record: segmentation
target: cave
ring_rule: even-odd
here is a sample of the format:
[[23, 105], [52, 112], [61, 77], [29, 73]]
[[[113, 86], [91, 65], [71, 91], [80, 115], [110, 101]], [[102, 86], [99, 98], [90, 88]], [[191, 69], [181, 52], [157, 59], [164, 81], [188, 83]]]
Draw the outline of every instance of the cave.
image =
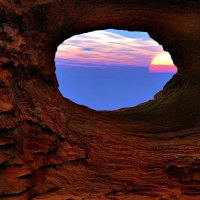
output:
[[[123, 1], [99, 0], [72, 1], [68, 0], [57, 1], [53, 0], [16, 0], [10, 1], [0, 0], [0, 172], [0, 198], [7, 200], [72, 199], [118, 199], [122, 200], [135, 199], [149, 200], [172, 199], [198, 200], [200, 196], [200, 143], [199, 139], [200, 105], [200, 81], [199, 77], [200, 73], [199, 37], [200, 27], [198, 20], [200, 16], [200, 6], [198, 1], [194, 0], [169, 1], [161, 0], [127, 0]], [[55, 64], [54, 60], [57, 47], [65, 40], [77, 34], [109, 28], [123, 30], [148, 32], [153, 39], [163, 46], [164, 50], [169, 52], [178, 70], [175, 76], [170, 80], [153, 100], [129, 109], [123, 109], [112, 112], [98, 112], [76, 104], [64, 98], [59, 91], [55, 73]]]

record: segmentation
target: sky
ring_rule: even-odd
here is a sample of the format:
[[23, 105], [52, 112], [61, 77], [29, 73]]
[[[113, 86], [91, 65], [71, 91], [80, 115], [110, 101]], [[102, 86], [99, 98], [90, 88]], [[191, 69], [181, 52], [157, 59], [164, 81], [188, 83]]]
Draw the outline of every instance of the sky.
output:
[[63, 96], [79, 104], [84, 105], [96, 110], [113, 110], [126, 107], [131, 107], [149, 100], [155, 95], [176, 72], [176, 68], [168, 52], [164, 52], [162, 47], [155, 41], [150, 38], [147, 32], [132, 32], [110, 29], [105, 30], [96, 31], [74, 36], [63, 42], [58, 48], [55, 59], [56, 65], [56, 73], [59, 85], [59, 88]]

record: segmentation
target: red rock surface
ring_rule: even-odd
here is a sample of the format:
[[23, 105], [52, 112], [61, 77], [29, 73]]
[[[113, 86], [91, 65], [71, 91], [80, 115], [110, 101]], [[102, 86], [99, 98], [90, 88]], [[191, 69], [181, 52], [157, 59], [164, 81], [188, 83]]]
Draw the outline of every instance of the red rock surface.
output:
[[[151, 0], [127, 0], [121, 1], [97, 0], [0, 0], [0, 199], [11, 200], [74, 200], [100, 199], [137, 200], [200, 200], [200, 104], [200, 67], [200, 56], [199, 52], [200, 42], [200, 8], [199, 1], [193, 0]], [[75, 104], [62, 97], [59, 91], [55, 74], [55, 67], [54, 58], [57, 47], [63, 40], [73, 35], [89, 31], [112, 28], [149, 32], [150, 36], [163, 45], [164, 49], [170, 52], [175, 64], [178, 68], [178, 72], [153, 101], [145, 103], [133, 108], [124, 109], [114, 112], [97, 112]]]

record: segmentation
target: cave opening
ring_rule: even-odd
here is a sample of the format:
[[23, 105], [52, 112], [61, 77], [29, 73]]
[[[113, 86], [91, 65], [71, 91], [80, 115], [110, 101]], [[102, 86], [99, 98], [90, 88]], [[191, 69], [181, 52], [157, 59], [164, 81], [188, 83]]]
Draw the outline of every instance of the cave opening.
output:
[[111, 29], [95, 31], [73, 36], [60, 44], [57, 50], [55, 59], [56, 65], [56, 74], [59, 85], [59, 89], [63, 96], [78, 104], [83, 105], [95, 110], [113, 110], [135, 106], [139, 104], [153, 99], [155, 94], [159, 92], [172, 77], [176, 73], [177, 69], [174, 65], [169, 53], [164, 51], [162, 46], [160, 45], [149, 36], [147, 32], [133, 32]]

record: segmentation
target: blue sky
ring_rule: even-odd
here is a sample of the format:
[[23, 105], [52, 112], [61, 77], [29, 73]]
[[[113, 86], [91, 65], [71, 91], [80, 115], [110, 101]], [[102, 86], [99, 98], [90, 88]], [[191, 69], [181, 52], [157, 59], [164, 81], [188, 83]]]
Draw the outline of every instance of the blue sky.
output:
[[175, 72], [170, 70], [164, 71], [159, 70], [161, 65], [156, 65], [156, 73], [152, 73], [150, 70], [151, 62], [155, 57], [163, 51], [162, 47], [152, 40], [147, 33], [122, 31], [108, 29], [110, 30], [97, 31], [72, 37], [59, 46], [56, 56], [56, 72], [60, 91], [65, 97], [79, 104], [84, 105], [96, 110], [113, 110], [125, 107], [130, 107], [149, 100], [158, 92], [173, 75]]
[[130, 38], [141, 38], [147, 40], [149, 39], [149, 36], [147, 32], [136, 32], [138, 31], [133, 32], [120, 30], [111, 29], [107, 29], [108, 32], [114, 33]]

